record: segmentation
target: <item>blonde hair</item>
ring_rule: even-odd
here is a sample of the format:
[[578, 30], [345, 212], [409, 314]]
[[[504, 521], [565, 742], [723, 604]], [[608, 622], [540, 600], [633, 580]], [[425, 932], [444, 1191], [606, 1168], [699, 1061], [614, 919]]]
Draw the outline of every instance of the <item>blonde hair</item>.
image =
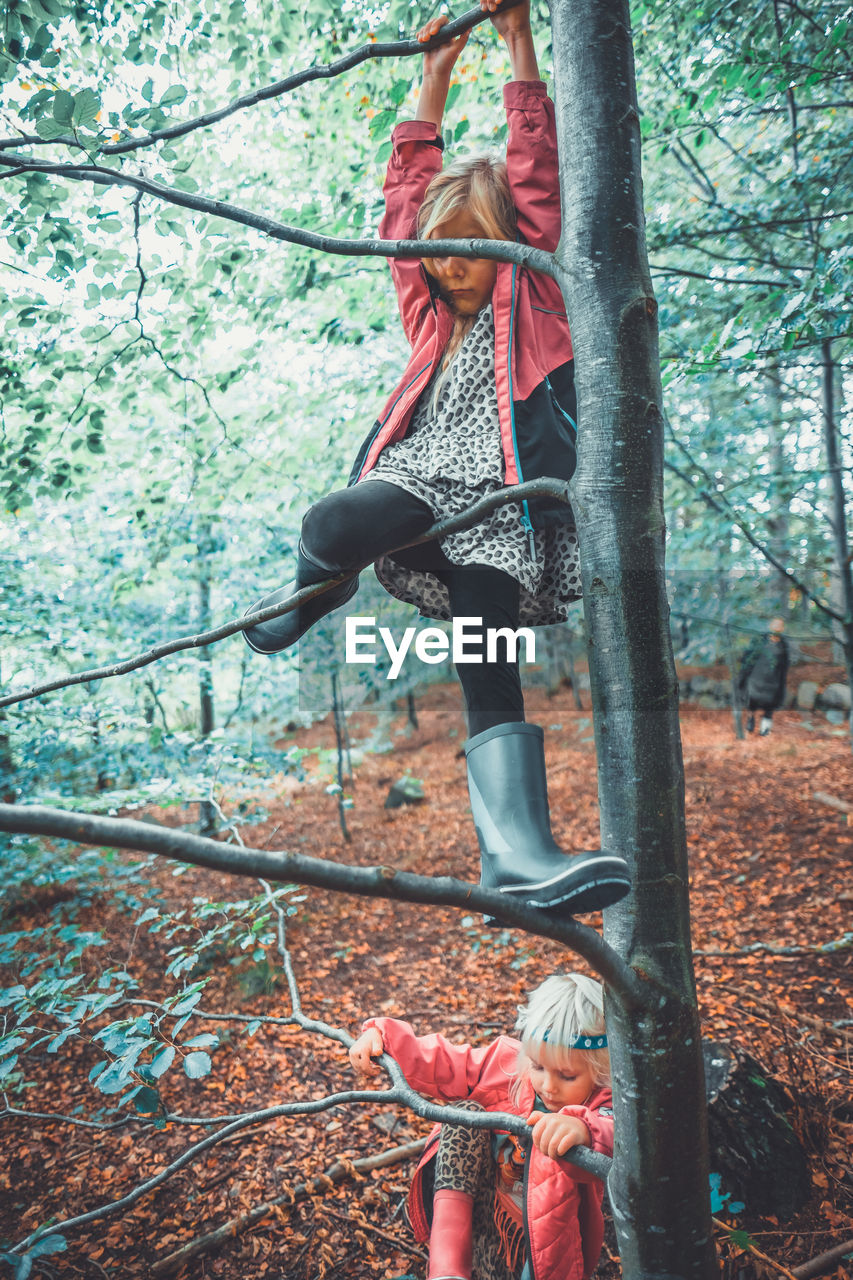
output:
[[575, 1045], [581, 1036], [599, 1036], [605, 1033], [605, 1022], [603, 1010], [603, 987], [596, 980], [578, 973], [551, 976], [530, 994], [526, 1006], [520, 1006], [516, 1029], [523, 1045], [519, 1058], [519, 1084], [524, 1077], [530, 1055], [528, 1051], [546, 1044], [549, 1049], [582, 1054], [589, 1066], [596, 1085], [610, 1085], [610, 1062], [608, 1049], [575, 1049]]
[[[420, 239], [429, 239], [448, 220], [462, 212], [468, 213], [482, 230], [482, 239], [515, 240], [517, 232], [517, 216], [510, 192], [506, 163], [495, 155], [484, 153], [461, 158], [449, 164], [432, 179], [427, 188], [416, 219], [417, 234]], [[447, 371], [476, 320], [476, 316], [457, 316], [445, 350], [440, 373], [433, 390], [432, 403], [435, 408]], [[425, 269], [429, 271], [429, 259], [424, 259]]]

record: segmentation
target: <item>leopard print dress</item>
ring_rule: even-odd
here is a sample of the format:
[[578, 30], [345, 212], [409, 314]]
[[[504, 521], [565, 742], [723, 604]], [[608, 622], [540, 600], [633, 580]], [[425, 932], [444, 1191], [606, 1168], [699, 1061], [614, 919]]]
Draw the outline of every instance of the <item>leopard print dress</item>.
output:
[[[504, 467], [495, 380], [493, 311], [490, 304], [481, 311], [435, 395], [435, 378], [422, 393], [405, 439], [386, 447], [367, 479], [393, 483], [428, 504], [437, 521], [464, 512], [480, 499], [503, 488]], [[520, 583], [520, 625], [545, 625], [566, 620], [569, 604], [581, 597], [577, 532], [563, 524], [535, 531], [532, 541], [522, 522], [521, 504], [507, 503], [473, 527], [441, 539], [441, 550], [454, 565], [491, 566], [507, 573]], [[375, 563], [377, 578], [391, 595], [417, 606], [424, 617], [451, 620], [447, 589], [433, 573], [405, 568], [387, 554]]]

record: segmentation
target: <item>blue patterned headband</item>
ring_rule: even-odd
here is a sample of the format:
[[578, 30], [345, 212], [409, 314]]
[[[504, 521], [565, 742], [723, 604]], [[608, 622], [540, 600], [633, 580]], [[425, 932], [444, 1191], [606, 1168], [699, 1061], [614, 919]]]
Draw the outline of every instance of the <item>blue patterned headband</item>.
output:
[[[608, 1043], [606, 1034], [592, 1035], [587, 1035], [581, 1034], [574, 1044], [570, 1046], [571, 1050], [597, 1050], [606, 1048]], [[540, 1039], [544, 1043], [548, 1043], [549, 1039], [549, 1028], [540, 1036], [533, 1034], [529, 1037], [532, 1039]]]

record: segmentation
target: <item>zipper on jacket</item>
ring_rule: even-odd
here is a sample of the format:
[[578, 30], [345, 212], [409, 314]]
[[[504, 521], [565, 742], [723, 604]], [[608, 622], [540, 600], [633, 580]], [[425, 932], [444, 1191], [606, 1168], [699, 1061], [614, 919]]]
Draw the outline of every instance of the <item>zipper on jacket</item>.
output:
[[577, 427], [576, 423], [566, 411], [561, 406], [554, 391], [548, 375], [546, 375], [544, 381], [552, 400], [553, 405], [560, 414], [569, 424], [576, 437], [577, 431]]
[[363, 475], [369, 454], [378, 435], [389, 419], [401, 398], [418, 379], [426, 369], [430, 367], [432, 361], [430, 361], [419, 370], [405, 387], [404, 386], [389, 408], [384, 418], [378, 421], [365, 450], [364, 461], [359, 471], [358, 480]]
[[[513, 264], [511, 287], [512, 300], [511, 304], [507, 363], [510, 403], [511, 438], [519, 483], [523, 483], [523, 477], [518, 449], [514, 408], [514, 397], [511, 366], [513, 346], [515, 309], [516, 301], [516, 278], [519, 264]], [[535, 535], [526, 499], [522, 504], [522, 513], [521, 522], [527, 537], [531, 561], [536, 564]]]
[[400, 392], [388, 410], [385, 416], [379, 423], [379, 429], [384, 427], [400, 400], [414, 383], [415, 383], [425, 370], [431, 366], [433, 360], [431, 360], [417, 372], [406, 386], [402, 388]]

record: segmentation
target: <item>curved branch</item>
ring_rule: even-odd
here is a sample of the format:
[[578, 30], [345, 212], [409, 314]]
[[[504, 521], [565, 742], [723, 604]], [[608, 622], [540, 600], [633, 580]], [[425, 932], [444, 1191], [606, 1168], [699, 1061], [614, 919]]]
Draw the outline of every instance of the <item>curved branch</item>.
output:
[[122, 186], [151, 195], [169, 203], [250, 227], [273, 239], [332, 254], [352, 256], [381, 256], [395, 258], [417, 258], [452, 255], [468, 258], [484, 258], [500, 262], [508, 262], [539, 271], [557, 280], [563, 272], [551, 253], [520, 242], [485, 240], [467, 240], [435, 239], [429, 241], [368, 239], [350, 240], [325, 235], [289, 225], [226, 202], [180, 190], [136, 174], [128, 174], [96, 165], [67, 165], [18, 156], [6, 157], [0, 153], [0, 166], [7, 166], [19, 173], [34, 172], [55, 175], [77, 181], [87, 181], [99, 186]]
[[[214, 124], [243, 109], [280, 96], [314, 80], [334, 78], [366, 61], [419, 55], [438, 47], [492, 16], [478, 8], [468, 11], [442, 28], [440, 35], [424, 43], [411, 39], [392, 42], [368, 42], [329, 64], [310, 66], [265, 87], [247, 92], [223, 107], [139, 137], [108, 144], [98, 148], [100, 155], [120, 155], [165, 141], [172, 141], [198, 129]], [[38, 134], [0, 140], [0, 151], [22, 145], [62, 145], [85, 150], [79, 139], [72, 136], [43, 139]], [[495, 14], [516, 6], [521, 0], [505, 0]]]
[[[397, 1064], [384, 1057], [393, 1067], [391, 1074], [400, 1080], [392, 1089], [343, 1091], [318, 1099], [282, 1104], [240, 1117], [192, 1145], [160, 1172], [141, 1183], [119, 1199], [63, 1221], [54, 1220], [47, 1226], [39, 1228], [10, 1248], [13, 1253], [24, 1251], [43, 1235], [72, 1230], [123, 1211], [160, 1186], [207, 1151], [243, 1130], [283, 1117], [318, 1114], [345, 1103], [378, 1101], [405, 1106], [421, 1117], [437, 1123], [457, 1123], [468, 1127], [511, 1132], [518, 1138], [530, 1142], [530, 1128], [522, 1117], [496, 1112], [473, 1112], [467, 1109], [440, 1105], [424, 1099], [408, 1086]], [[561, 1158], [604, 1180], [608, 1177], [612, 1161], [608, 1156], [579, 1146]]]
[[[305, 885], [364, 896], [443, 906], [495, 916], [507, 924], [536, 936], [552, 938], [573, 949], [594, 967], [618, 999], [630, 1007], [642, 1000], [641, 987], [631, 969], [595, 930], [572, 919], [561, 920], [522, 903], [510, 903], [502, 894], [447, 876], [432, 877], [397, 871], [392, 866], [350, 866], [304, 855], [226, 845], [211, 839], [139, 821], [82, 814], [40, 806], [0, 804], [0, 831], [38, 835], [84, 844], [146, 852], [227, 873]], [[333, 1029], [333, 1038], [340, 1039], [343, 1034]]]
[[[37, 685], [21, 693], [4, 695], [0, 700], [0, 708], [27, 701], [52, 691], [97, 680], [120, 676], [153, 663], [176, 652], [207, 646], [263, 622], [287, 613], [365, 569], [368, 562], [325, 581], [302, 589], [280, 604], [263, 609], [205, 632], [160, 643], [137, 657], [91, 669]], [[416, 539], [403, 545], [414, 546], [468, 528], [502, 505], [538, 497], [549, 497], [568, 503], [568, 487], [565, 481], [548, 477], [503, 489], [480, 500], [464, 513], [438, 522]], [[396, 547], [387, 552], [399, 551], [403, 547]]]
[[82, 1119], [59, 1113], [44, 1113], [19, 1109], [12, 1106], [4, 1094], [5, 1105], [0, 1113], [0, 1118], [7, 1116], [15, 1116], [28, 1119], [43, 1120], [55, 1123], [67, 1123], [75, 1126], [94, 1129], [101, 1131], [107, 1131], [125, 1127], [137, 1117], [126, 1117], [114, 1122], [101, 1122]]

